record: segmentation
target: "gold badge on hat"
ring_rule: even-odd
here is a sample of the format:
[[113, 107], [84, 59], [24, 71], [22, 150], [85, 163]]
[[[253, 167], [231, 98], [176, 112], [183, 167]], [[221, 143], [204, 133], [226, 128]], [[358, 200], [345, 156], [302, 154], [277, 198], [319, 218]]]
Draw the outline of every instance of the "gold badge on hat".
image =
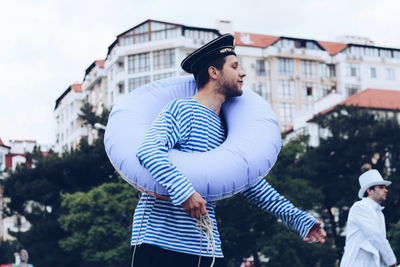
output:
[[219, 51], [221, 54], [227, 52], [231, 52], [235, 50], [231, 48], [224, 48]]

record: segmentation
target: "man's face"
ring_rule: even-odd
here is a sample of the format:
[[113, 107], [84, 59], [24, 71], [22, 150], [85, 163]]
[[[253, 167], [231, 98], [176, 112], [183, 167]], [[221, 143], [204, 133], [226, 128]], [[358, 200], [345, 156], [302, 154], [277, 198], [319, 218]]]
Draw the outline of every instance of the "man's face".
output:
[[373, 188], [374, 189], [369, 189], [367, 190], [368, 194], [368, 197], [372, 199], [378, 203], [378, 204], [382, 204], [386, 201], [388, 192], [388, 188], [384, 185], [378, 185]]
[[218, 80], [219, 84], [219, 93], [223, 94], [227, 97], [231, 97], [238, 96], [242, 95], [243, 91], [242, 92], [243, 79], [246, 75], [239, 65], [236, 55], [230, 55], [225, 57], [225, 65], [224, 63], [223, 68], [220, 72], [219, 70], [220, 76]]

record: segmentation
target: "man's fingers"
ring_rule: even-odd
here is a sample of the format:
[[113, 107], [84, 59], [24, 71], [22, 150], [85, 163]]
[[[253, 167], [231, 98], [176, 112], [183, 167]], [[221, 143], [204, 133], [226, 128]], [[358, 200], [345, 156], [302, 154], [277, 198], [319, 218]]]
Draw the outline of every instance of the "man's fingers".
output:
[[202, 215], [203, 215], [207, 214], [207, 210], [205, 205], [203, 205], [201, 206], [201, 210], [200, 210]]
[[194, 218], [198, 218], [196, 216], [196, 211], [194, 208], [192, 209], [191, 210], [190, 216]]

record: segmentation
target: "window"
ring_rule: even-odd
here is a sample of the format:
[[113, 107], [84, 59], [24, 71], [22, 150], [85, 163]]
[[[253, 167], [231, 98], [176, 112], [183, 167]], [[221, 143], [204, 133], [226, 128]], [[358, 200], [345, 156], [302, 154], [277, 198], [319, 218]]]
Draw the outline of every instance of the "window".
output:
[[262, 97], [270, 101], [272, 100], [272, 96], [271, 92], [267, 86], [268, 85], [264, 82], [260, 82], [253, 84], [253, 87], [254, 91]]
[[148, 83], [150, 82], [150, 76], [144, 76], [140, 77], [134, 78], [129, 79], [128, 83], [129, 83], [128, 87], [129, 91], [130, 92], [138, 87]]
[[370, 67], [370, 78], [372, 79], [376, 79], [377, 75], [376, 74], [376, 68], [374, 67]]
[[331, 78], [336, 77], [335, 65], [333, 64], [326, 64], [322, 63], [321, 65], [320, 63], [320, 74], [322, 78]]
[[384, 49], [380, 49], [379, 52], [381, 57], [390, 58], [392, 58], [392, 51], [390, 50]]
[[153, 81], [154, 81], [167, 78], [170, 77], [175, 76], [175, 72], [167, 72], [169, 73], [165, 73], [155, 74], [153, 77]]
[[302, 77], [307, 78], [315, 78], [316, 74], [315, 68], [315, 64], [313, 61], [309, 60], [301, 60], [301, 73]]
[[336, 86], [326, 85], [321, 85], [321, 88], [322, 96], [325, 96], [331, 93], [336, 91]]
[[317, 91], [318, 87], [317, 84], [310, 82], [303, 82], [302, 85], [302, 95], [303, 99], [314, 100], [315, 100], [320, 97], [318, 90]]
[[379, 53], [378, 54], [378, 49], [376, 48], [370, 48], [366, 47], [365, 50], [364, 49], [366, 55], [369, 56], [377, 57]]
[[167, 50], [162, 50], [153, 52], [153, 69], [156, 70], [162, 69], [171, 68], [175, 66], [175, 50], [173, 49], [165, 49]]
[[361, 89], [360, 85], [352, 84], [347, 84], [346, 83], [345, 88], [346, 97], [348, 97], [360, 91]]
[[124, 86], [123, 84], [118, 84], [118, 90], [119, 94], [124, 94], [125, 93]]
[[395, 70], [391, 68], [387, 68], [386, 70], [387, 74], [387, 79], [390, 80], [395, 80]]
[[350, 77], [358, 77], [359, 75], [359, 71], [360, 67], [359, 64], [355, 63], [347, 63], [346, 66], [346, 75]]
[[279, 97], [282, 99], [295, 99], [295, 82], [291, 80], [280, 80], [279, 83]]
[[302, 104], [302, 110], [311, 111], [313, 111], [313, 104], [312, 103], [308, 103], [306, 104]]
[[292, 40], [285, 39], [281, 39], [274, 44], [275, 47], [284, 48], [294, 48], [295, 46], [295, 42]]
[[148, 53], [144, 53], [140, 54], [132, 55], [128, 56], [128, 74], [137, 73], [150, 71], [150, 54]]
[[196, 40], [196, 42], [200, 41], [200, 43], [205, 43], [214, 39], [219, 36], [214, 32], [200, 31], [199, 30], [185, 29], [184, 32], [185, 37], [187, 37]]
[[281, 103], [280, 106], [279, 115], [280, 113], [280, 120], [283, 122], [290, 122], [290, 124], [293, 120], [293, 114], [295, 106], [293, 103]]
[[293, 59], [285, 58], [280, 58], [278, 59], [279, 69], [279, 75], [283, 76], [287, 76], [290, 77], [294, 75], [294, 68]]
[[266, 76], [265, 61], [263, 60], [256, 60], [256, 75], [259, 76]]
[[128, 32], [124, 36], [120, 37], [121, 43], [123, 45], [128, 45], [140, 43], [165, 39], [177, 37], [181, 34], [181, 27], [173, 24], [164, 23], [154, 22], [149, 22], [139, 26]]

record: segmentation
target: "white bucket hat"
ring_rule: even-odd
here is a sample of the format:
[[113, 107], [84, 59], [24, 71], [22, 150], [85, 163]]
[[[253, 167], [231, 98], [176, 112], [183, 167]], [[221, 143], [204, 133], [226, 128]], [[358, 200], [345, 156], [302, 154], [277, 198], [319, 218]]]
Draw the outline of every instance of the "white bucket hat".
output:
[[392, 183], [389, 181], [384, 180], [379, 172], [380, 171], [374, 170], [376, 169], [371, 169], [364, 173], [359, 177], [360, 189], [358, 193], [359, 198], [361, 199], [366, 191], [366, 190], [372, 186], [379, 185], [383, 185], [388, 186]]

